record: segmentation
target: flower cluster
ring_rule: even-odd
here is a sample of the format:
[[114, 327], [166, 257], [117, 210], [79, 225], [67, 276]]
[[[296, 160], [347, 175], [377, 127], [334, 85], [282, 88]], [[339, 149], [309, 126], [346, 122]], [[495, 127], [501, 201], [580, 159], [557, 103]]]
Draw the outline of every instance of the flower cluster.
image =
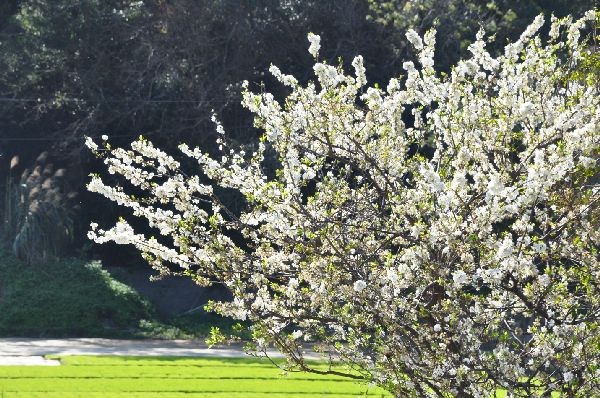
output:
[[[516, 396], [536, 397], [558, 390], [570, 396], [592, 396], [600, 390], [600, 223], [599, 202], [600, 98], [597, 86], [566, 78], [585, 54], [581, 30], [596, 17], [591, 11], [581, 21], [553, 20], [549, 41], [543, 42], [538, 32], [544, 21], [540, 16], [499, 58], [488, 54], [483, 31], [469, 48], [473, 56], [459, 62], [448, 76], [438, 76], [433, 67], [435, 31], [422, 38], [412, 30], [406, 35], [417, 51], [418, 65], [406, 61], [404, 75], [391, 80], [386, 90], [368, 86], [361, 56], [353, 60], [354, 76], [325, 63], [315, 63], [316, 81], [304, 85], [272, 66], [271, 73], [292, 91], [281, 104], [269, 93], [243, 92], [243, 104], [256, 115], [255, 124], [265, 133], [255, 151], [247, 153], [224, 146], [219, 159], [183, 145], [180, 150], [199, 164], [201, 176], [185, 177], [176, 161], [144, 140], [134, 143], [131, 150], [113, 149], [105, 161], [108, 168], [148, 194], [136, 198], [94, 176], [88, 188], [128, 207], [160, 232], [160, 241], [135, 232], [123, 219], [110, 230], [91, 229], [91, 239], [136, 245], [162, 271], [164, 260], [179, 265], [200, 282], [219, 281], [230, 289], [235, 299], [212, 306], [222, 314], [252, 321], [257, 349], [274, 344], [300, 369], [326, 373], [322, 368], [312, 369], [303, 359], [306, 342], [349, 365], [352, 371], [400, 396], [439, 397], [488, 397], [499, 387]], [[241, 214], [226, 209], [213, 186], [236, 190], [245, 196], [245, 207]], [[277, 170], [266, 170], [266, 151], [278, 153]], [[318, 56], [320, 38], [310, 34], [310, 54]]]

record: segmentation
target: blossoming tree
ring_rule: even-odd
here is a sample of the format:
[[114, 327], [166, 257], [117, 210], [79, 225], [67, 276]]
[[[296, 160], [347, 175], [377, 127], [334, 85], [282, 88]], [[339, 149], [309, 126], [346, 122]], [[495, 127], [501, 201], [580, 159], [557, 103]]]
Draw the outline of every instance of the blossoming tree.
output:
[[[248, 153], [230, 148], [223, 137], [219, 142], [221, 155], [214, 157], [181, 144], [181, 151], [199, 164], [197, 176], [184, 173], [178, 161], [141, 138], [128, 150], [87, 142], [104, 159], [110, 173], [124, 176], [125, 186], [107, 186], [99, 176], [93, 176], [88, 188], [126, 207], [157, 231], [157, 238], [138, 233], [123, 218], [106, 231], [93, 224], [89, 236], [96, 241], [135, 245], [154, 268], [168, 274], [173, 264], [201, 284], [222, 283], [230, 289], [235, 299], [212, 305], [218, 313], [251, 322], [256, 351], [272, 345], [288, 356], [290, 368], [321, 373], [343, 373], [379, 384], [398, 397], [487, 397], [500, 387], [517, 396], [543, 396], [558, 390], [569, 396], [588, 396], [600, 390], [600, 212], [600, 190], [593, 177], [598, 173], [600, 101], [597, 85], [566, 78], [586, 54], [581, 32], [596, 17], [592, 11], [578, 21], [554, 19], [546, 42], [537, 33], [545, 21], [540, 16], [499, 58], [490, 57], [482, 31], [470, 47], [471, 57], [458, 63], [447, 77], [436, 74], [433, 63], [435, 33], [431, 31], [422, 38], [410, 30], [406, 36], [418, 53], [418, 65], [406, 61], [403, 74], [383, 88], [368, 87], [361, 56], [354, 58], [352, 75], [320, 61], [313, 66], [317, 81], [303, 85], [274, 66], [269, 71], [291, 91], [281, 103], [269, 93], [252, 93], [246, 84], [242, 103], [256, 115], [255, 125], [264, 132], [259, 145]], [[314, 369], [303, 359], [307, 344], [348, 366]], [[223, 205], [216, 187], [236, 190], [244, 197], [244, 210], [236, 213]], [[309, 35], [311, 55], [318, 61], [319, 36]], [[266, 153], [278, 154], [276, 171], [265, 168]]]

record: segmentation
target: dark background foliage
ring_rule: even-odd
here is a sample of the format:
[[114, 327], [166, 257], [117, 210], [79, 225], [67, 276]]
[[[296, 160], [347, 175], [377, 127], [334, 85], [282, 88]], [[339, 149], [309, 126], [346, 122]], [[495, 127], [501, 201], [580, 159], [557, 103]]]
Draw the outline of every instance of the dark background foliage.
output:
[[[271, 62], [305, 81], [312, 77], [312, 61], [306, 52], [308, 31], [322, 35], [322, 57], [332, 64], [349, 63], [356, 54], [364, 55], [370, 83], [382, 83], [401, 72], [400, 64], [411, 56], [403, 34], [411, 26], [421, 33], [434, 26], [438, 29], [438, 69], [447, 70], [463, 54], [481, 26], [496, 37], [495, 52], [517, 36], [539, 12], [561, 16], [571, 13], [577, 15], [593, 5], [589, 1], [573, 0], [476, 1], [460, 0], [204, 0], [6, 0], [0, 3], [0, 175], [3, 195], [4, 242], [31, 263], [42, 262], [89, 246], [84, 235], [90, 220], [112, 222], [119, 212], [103, 199], [84, 192], [89, 173], [103, 169], [83, 145], [84, 136], [110, 135], [112, 143], [125, 145], [142, 133], [167, 151], [175, 151], [176, 144], [184, 142], [212, 150], [215, 129], [210, 120], [213, 110], [224, 124], [229, 138], [243, 145], [257, 139], [250, 115], [239, 106], [241, 81], [248, 80], [254, 89], [281, 90], [265, 72]], [[15, 243], [27, 231], [27, 245], [38, 251], [24, 256]], [[34, 221], [30, 215], [32, 206], [43, 209]], [[64, 235], [64, 239], [42, 239], [47, 234]], [[117, 254], [109, 248], [102, 254], [109, 259]]]

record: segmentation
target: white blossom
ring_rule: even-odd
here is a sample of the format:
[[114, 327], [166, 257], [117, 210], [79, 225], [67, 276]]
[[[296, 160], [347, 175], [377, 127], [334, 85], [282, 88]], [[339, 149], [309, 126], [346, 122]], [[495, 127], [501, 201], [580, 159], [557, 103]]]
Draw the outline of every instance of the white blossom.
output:
[[459, 288], [467, 283], [469, 279], [467, 275], [464, 271], [460, 270], [458, 270], [453, 273], [453, 281], [455, 288]]
[[417, 50], [421, 50], [423, 47], [423, 43], [421, 38], [413, 29], [409, 29], [406, 34], [406, 36], [409, 41]]
[[533, 103], [528, 101], [522, 104], [519, 109], [519, 113], [523, 116], [527, 116], [531, 114], [534, 110], [534, 105]]
[[98, 146], [93, 140], [91, 137], [85, 137], [85, 144], [89, 149], [93, 151], [97, 151], [98, 150]]
[[367, 286], [367, 284], [365, 281], [361, 280], [358, 280], [354, 282], [353, 287], [356, 292], [360, 292], [364, 290]]
[[573, 374], [572, 372], [568, 371], [563, 374], [563, 380], [567, 383], [568, 383], [573, 380], [574, 375]]
[[355, 70], [356, 78], [356, 82], [359, 87], [366, 85], [367, 81], [366, 76], [366, 72], [365, 68], [363, 64], [363, 59], [361, 55], [355, 57], [352, 63], [353, 66]]
[[310, 43], [309, 52], [314, 58], [318, 58], [318, 56], [320, 48], [320, 36], [312, 33], [308, 33], [308, 39]]

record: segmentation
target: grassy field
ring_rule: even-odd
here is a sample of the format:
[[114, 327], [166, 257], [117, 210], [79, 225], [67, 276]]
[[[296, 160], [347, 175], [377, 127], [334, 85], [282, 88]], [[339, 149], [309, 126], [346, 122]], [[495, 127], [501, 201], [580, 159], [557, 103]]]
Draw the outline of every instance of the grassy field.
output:
[[72, 398], [76, 397], [97, 398], [103, 397], [114, 398], [195, 398], [202, 397], [211, 398], [240, 397], [263, 398], [306, 398], [325, 397], [329, 398], [370, 397], [391, 397], [382, 390], [359, 384], [347, 378], [301, 373], [290, 373], [285, 375], [268, 361], [257, 359], [223, 359], [156, 357], [93, 357], [76, 356], [61, 358], [62, 366], [52, 367], [12, 366], [0, 367], [0, 398], [44, 397], [49, 398]]

